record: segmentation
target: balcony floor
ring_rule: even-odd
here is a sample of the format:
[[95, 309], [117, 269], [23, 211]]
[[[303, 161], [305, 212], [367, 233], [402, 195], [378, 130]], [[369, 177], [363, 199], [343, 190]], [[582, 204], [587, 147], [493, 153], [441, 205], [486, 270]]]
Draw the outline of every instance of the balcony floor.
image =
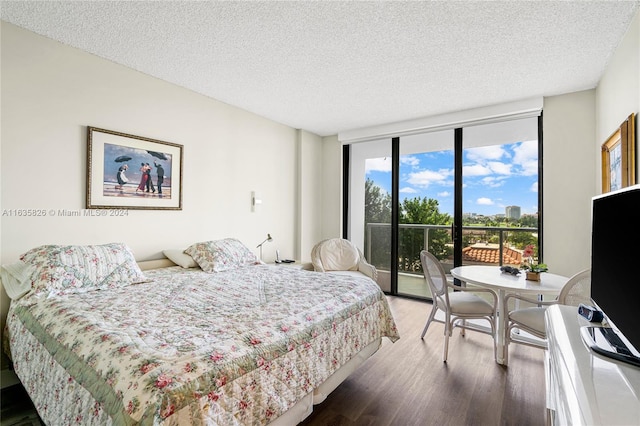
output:
[[423, 276], [416, 275], [406, 274], [401, 273], [398, 277], [398, 293], [401, 295], [408, 295], [412, 296], [421, 297], [431, 298], [431, 293], [427, 284]]

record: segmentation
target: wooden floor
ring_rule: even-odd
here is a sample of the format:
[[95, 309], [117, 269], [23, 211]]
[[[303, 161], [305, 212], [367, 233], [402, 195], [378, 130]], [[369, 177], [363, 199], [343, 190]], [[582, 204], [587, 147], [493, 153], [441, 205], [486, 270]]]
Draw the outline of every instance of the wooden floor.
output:
[[443, 364], [443, 324], [433, 322], [423, 341], [419, 338], [432, 304], [396, 297], [388, 297], [401, 337], [395, 344], [384, 338], [382, 347], [344, 382], [321, 404], [314, 407], [314, 413], [301, 424], [306, 426], [387, 425], [545, 425], [545, 382], [542, 350], [513, 343], [510, 348], [508, 368], [494, 362], [491, 336], [468, 331], [463, 338], [457, 328], [450, 339], [448, 362]]
[[21, 384], [18, 384], [1, 389], [0, 399], [0, 426], [40, 426], [43, 424], [40, 419], [27, 394]]
[[[373, 425], [377, 426], [478, 425], [545, 425], [543, 350], [515, 344], [510, 347], [509, 367], [501, 366], [494, 362], [492, 340], [488, 335], [468, 331], [464, 338], [456, 328], [450, 342], [448, 362], [442, 363], [443, 337], [443, 324], [433, 323], [423, 341], [419, 337], [432, 305], [428, 303], [396, 297], [388, 297], [401, 337], [395, 344], [384, 338], [382, 347], [331, 394], [301, 425], [320, 426]], [[3, 390], [1, 426], [36, 425], [40, 423], [33, 408], [24, 397], [16, 398], [14, 406], [8, 396], [21, 390], [17, 388]]]

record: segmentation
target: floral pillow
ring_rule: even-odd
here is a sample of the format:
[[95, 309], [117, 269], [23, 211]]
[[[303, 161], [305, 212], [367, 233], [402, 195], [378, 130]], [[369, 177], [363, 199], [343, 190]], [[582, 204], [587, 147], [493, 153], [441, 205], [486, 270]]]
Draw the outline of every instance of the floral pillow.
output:
[[250, 251], [245, 245], [235, 238], [226, 238], [226, 239], [196, 243], [186, 249], [185, 253], [191, 256], [205, 272], [219, 272], [260, 263], [255, 254]]
[[31, 275], [33, 289], [37, 292], [46, 292], [56, 294], [80, 293], [100, 289], [123, 287], [131, 284], [148, 281], [137, 264], [131, 251], [126, 245], [117, 243], [99, 245], [75, 246], [44, 245], [33, 249], [27, 252], [20, 257], [22, 261], [35, 267], [35, 272]]

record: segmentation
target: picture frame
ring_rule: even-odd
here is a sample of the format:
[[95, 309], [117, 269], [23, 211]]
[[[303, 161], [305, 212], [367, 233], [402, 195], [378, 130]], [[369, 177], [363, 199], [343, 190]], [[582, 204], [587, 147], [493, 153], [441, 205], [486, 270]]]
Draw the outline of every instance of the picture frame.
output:
[[182, 210], [183, 145], [95, 127], [87, 126], [87, 180], [86, 209], [137, 209], [160, 210]]
[[620, 189], [635, 184], [636, 180], [635, 151], [635, 115], [633, 112], [606, 141], [602, 145], [601, 151], [602, 161], [602, 192], [604, 193]]

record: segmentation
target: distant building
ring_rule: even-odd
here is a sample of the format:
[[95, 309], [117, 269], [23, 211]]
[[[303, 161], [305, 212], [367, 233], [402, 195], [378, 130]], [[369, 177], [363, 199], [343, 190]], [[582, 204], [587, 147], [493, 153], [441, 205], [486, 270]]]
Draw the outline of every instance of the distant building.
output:
[[507, 206], [505, 210], [506, 217], [509, 219], [513, 219], [517, 220], [520, 219], [521, 215], [521, 210], [520, 206]]

